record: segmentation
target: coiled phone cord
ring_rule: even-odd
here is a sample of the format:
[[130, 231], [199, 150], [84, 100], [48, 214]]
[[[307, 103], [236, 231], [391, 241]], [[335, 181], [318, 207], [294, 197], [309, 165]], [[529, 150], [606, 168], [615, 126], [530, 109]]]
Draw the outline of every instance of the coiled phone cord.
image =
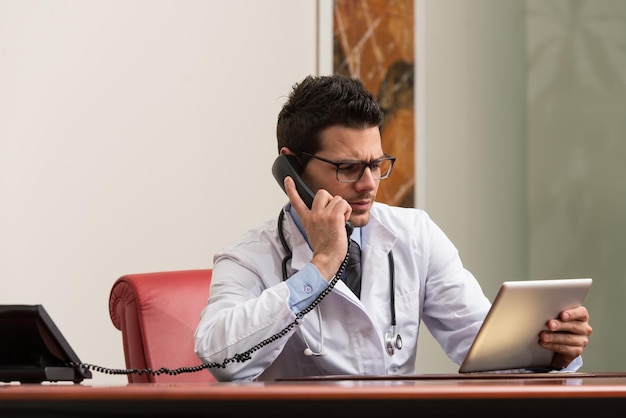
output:
[[[114, 375], [128, 375], [132, 374], [143, 375], [175, 375], [186, 373], [198, 372], [205, 369], [216, 368], [224, 368], [231, 363], [242, 363], [251, 359], [251, 355], [265, 346], [287, 335], [299, 322], [303, 317], [317, 306], [332, 290], [339, 279], [343, 274], [348, 262], [348, 252], [337, 272], [331, 279], [327, 288], [323, 290], [313, 302], [303, 310], [296, 314], [296, 319], [280, 331], [255, 345], [245, 352], [236, 354], [231, 357], [224, 359], [221, 363], [217, 362], [213, 362], [203, 363], [197, 366], [170, 369], [164, 367], [157, 369], [146, 368], [142, 369], [113, 369], [86, 363], [77, 363], [71, 362], [67, 365], [76, 369], [85, 369], [105, 374]], [[289, 253], [286, 258], [290, 256]]]

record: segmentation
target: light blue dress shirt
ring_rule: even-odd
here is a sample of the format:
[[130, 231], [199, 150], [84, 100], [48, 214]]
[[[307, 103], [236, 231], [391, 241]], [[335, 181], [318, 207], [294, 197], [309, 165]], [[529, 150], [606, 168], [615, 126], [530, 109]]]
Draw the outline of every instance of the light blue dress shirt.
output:
[[[320, 294], [328, 287], [328, 283], [318, 270], [312, 263], [308, 263], [305, 267], [292, 276], [285, 282], [290, 290], [289, 304], [292, 311], [296, 314], [309, 306], [315, 299]], [[306, 240], [307, 238], [306, 233], [297, 214], [290, 204], [287, 210], [293, 218], [299, 230]], [[354, 228], [351, 238], [361, 246], [361, 228]]]

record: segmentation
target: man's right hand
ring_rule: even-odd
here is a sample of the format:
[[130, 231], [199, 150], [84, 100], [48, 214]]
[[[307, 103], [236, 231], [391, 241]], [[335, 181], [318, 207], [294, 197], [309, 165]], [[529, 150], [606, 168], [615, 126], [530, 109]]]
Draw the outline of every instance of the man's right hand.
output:
[[350, 217], [352, 209], [346, 200], [338, 196], [333, 196], [323, 189], [317, 190], [311, 209], [308, 208], [297, 192], [295, 184], [291, 177], [286, 177], [284, 182], [285, 190], [292, 206], [298, 215], [306, 232], [308, 241], [314, 253], [311, 262], [315, 265], [326, 280], [330, 281], [337, 271], [344, 259], [347, 252], [347, 241], [345, 224]]

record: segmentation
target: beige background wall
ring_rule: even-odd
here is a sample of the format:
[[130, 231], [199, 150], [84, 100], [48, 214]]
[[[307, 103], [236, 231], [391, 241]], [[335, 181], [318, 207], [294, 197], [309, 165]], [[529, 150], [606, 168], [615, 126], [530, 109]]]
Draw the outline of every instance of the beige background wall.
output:
[[[501, 280], [573, 277], [592, 277], [595, 281], [585, 303], [592, 316], [593, 334], [585, 353], [583, 371], [621, 371], [626, 369], [622, 306], [626, 291], [625, 279], [626, 227], [626, 165], [626, 57], [623, 46], [626, 41], [626, 3], [619, 0], [538, 0], [516, 1], [480, 0], [421, 1], [421, 27], [417, 35], [422, 95], [418, 94], [418, 130], [418, 146], [422, 146], [418, 204], [428, 210], [458, 246], [466, 264], [482, 282], [488, 296], [493, 297]], [[457, 370], [444, 358], [434, 364], [421, 357], [417, 364], [427, 371]], [[428, 338], [423, 343], [436, 355], [436, 348]]]
[[[417, 2], [417, 44], [418, 86], [417, 90], [418, 168], [418, 205], [428, 211], [458, 247], [465, 264], [480, 281], [487, 296], [492, 300], [502, 280], [526, 279], [526, 245], [525, 160], [525, 94], [524, 1], [448, 0]], [[431, 338], [423, 338], [423, 351], [429, 354], [418, 359], [418, 370], [426, 372], [455, 371], [459, 368], [443, 355]], [[431, 360], [439, 355], [437, 362]]]
[[528, 89], [528, 128], [529, 276], [534, 277], [563, 277], [581, 275], [593, 277], [594, 283], [587, 299], [593, 318], [594, 334], [585, 359], [586, 370], [626, 370], [626, 342], [623, 307], [626, 294], [626, 182], [626, 51], [626, 2], [619, 0], [545, 2], [533, 0], [528, 3]]
[[[292, 84], [316, 70], [317, 4], [315, 0], [216, 1], [129, 0], [123, 1], [40, 0], [36, 1], [0, 0], [0, 303], [44, 304], [83, 361], [113, 368], [124, 367], [120, 334], [108, 320], [108, 293], [114, 280], [124, 273], [211, 267], [213, 253], [250, 227], [276, 214], [285, 199], [269, 172], [275, 153], [275, 118]], [[585, 358], [586, 370], [621, 370], [625, 364], [618, 306], [623, 294], [622, 266], [624, 193], [619, 155], [624, 143], [624, 53], [589, 41], [584, 54], [577, 45], [571, 49], [573, 69], [585, 88], [558, 84], [540, 97], [536, 94], [557, 72], [549, 55], [540, 62], [553, 72], [539, 72], [533, 50], [558, 22], [562, 39], [576, 20], [569, 19], [574, 4], [582, 4], [591, 17], [603, 13], [611, 19], [589, 22], [590, 28], [607, 27], [607, 36], [625, 39], [619, 27], [609, 26], [626, 13], [624, 3], [608, 0], [539, 2], [487, 0], [417, 0], [418, 206], [426, 208], [459, 247], [462, 257], [492, 298], [501, 280], [581, 275], [597, 278], [589, 298], [595, 332]], [[421, 344], [418, 368], [422, 373], [456, 370], [427, 336]], [[95, 373], [92, 383], [125, 382], [125, 378]], [[558, 18], [535, 20], [537, 6]], [[604, 62], [592, 52], [604, 48], [608, 57]], [[590, 78], [591, 63], [601, 63]], [[568, 258], [561, 257], [558, 248], [567, 248]], [[547, 154], [541, 145], [549, 143], [553, 151]]]

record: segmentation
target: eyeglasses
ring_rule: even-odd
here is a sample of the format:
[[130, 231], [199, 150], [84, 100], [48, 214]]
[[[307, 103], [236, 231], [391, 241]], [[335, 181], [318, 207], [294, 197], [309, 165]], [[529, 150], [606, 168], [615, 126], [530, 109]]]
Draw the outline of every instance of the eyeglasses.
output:
[[357, 182], [362, 176], [366, 168], [369, 167], [374, 180], [379, 180], [386, 179], [391, 173], [396, 158], [384, 153], [384, 157], [369, 162], [357, 160], [333, 161], [304, 152], [301, 153], [305, 156], [319, 160], [335, 166], [336, 168], [336, 178], [339, 182], [352, 183]]

